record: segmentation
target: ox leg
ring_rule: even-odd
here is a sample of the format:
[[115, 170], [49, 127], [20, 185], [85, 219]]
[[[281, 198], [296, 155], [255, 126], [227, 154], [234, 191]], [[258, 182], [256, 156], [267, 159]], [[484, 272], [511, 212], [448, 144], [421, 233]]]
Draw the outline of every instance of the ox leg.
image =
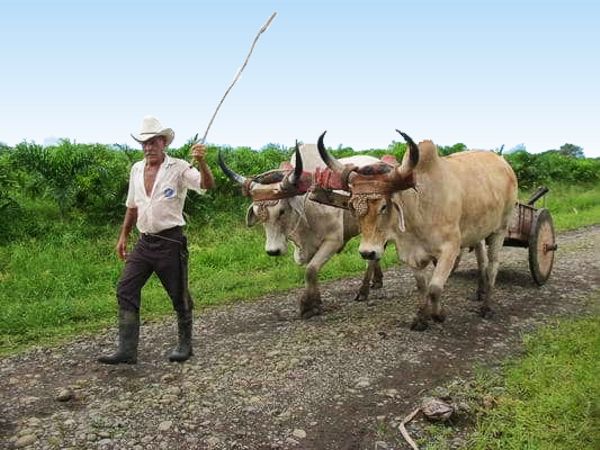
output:
[[411, 325], [411, 329], [417, 331], [423, 331], [428, 328], [429, 324], [428, 323], [431, 316], [431, 308], [429, 299], [427, 285], [428, 285], [427, 268], [427, 264], [423, 267], [418, 269], [413, 269], [413, 274], [415, 278], [417, 286], [419, 298], [419, 307], [416, 315]]
[[305, 290], [300, 299], [300, 314], [303, 319], [307, 319], [311, 317], [322, 313], [322, 303], [318, 283], [318, 273], [320, 268], [314, 267], [309, 264], [305, 272]]
[[377, 261], [373, 261], [373, 274], [371, 286], [372, 289], [379, 289], [383, 287], [383, 274], [379, 260], [375, 260]]
[[321, 297], [318, 285], [318, 273], [322, 267], [331, 257], [339, 249], [339, 245], [335, 245], [327, 242], [320, 247], [306, 267], [305, 278], [305, 290], [300, 299], [300, 314], [303, 319], [307, 319], [314, 316], [322, 314], [322, 304]]
[[491, 306], [492, 300], [492, 294], [499, 266], [499, 254], [502, 248], [505, 234], [505, 230], [494, 233], [488, 238], [488, 257], [489, 261], [486, 270], [486, 275], [484, 281], [484, 290], [483, 303], [480, 310], [480, 315], [484, 318], [488, 319], [492, 317], [493, 313]]
[[357, 294], [354, 299], [356, 301], [364, 301], [368, 299], [370, 288], [376, 289], [382, 287], [382, 280], [383, 274], [378, 260], [369, 260], [367, 263], [367, 268], [364, 275], [361, 286]]
[[438, 259], [437, 264], [434, 269], [433, 274], [429, 283], [427, 295], [431, 310], [431, 318], [437, 322], [443, 322], [446, 318], [446, 314], [441, 304], [441, 295], [444, 286], [454, 267], [456, 259], [460, 253], [460, 249], [458, 246], [445, 249]]
[[487, 289], [487, 281], [486, 283], [487, 275], [488, 259], [486, 254], [485, 241], [480, 241], [474, 248], [477, 261], [478, 269], [478, 287], [476, 292], [472, 300], [479, 301], [483, 301], [486, 295]]
[[370, 281], [373, 276], [374, 270], [374, 260], [367, 261], [367, 268], [363, 277], [361, 285], [354, 299], [356, 301], [364, 301], [368, 299], [370, 288]]

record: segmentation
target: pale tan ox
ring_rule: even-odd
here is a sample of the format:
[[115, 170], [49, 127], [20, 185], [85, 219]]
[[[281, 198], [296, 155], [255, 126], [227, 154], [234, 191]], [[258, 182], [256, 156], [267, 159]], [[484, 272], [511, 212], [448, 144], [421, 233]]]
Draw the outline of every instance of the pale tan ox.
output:
[[[232, 180], [242, 185], [243, 193], [253, 200], [247, 212], [246, 222], [249, 227], [261, 222], [265, 230], [265, 252], [271, 256], [281, 256], [286, 254], [289, 240], [294, 244], [294, 259], [297, 264], [306, 266], [305, 277], [305, 290], [299, 300], [301, 318], [308, 318], [322, 313], [322, 305], [318, 282], [318, 273], [326, 262], [334, 255], [343, 249], [347, 241], [358, 234], [358, 220], [348, 211], [321, 204], [309, 199], [307, 192], [312, 183], [314, 170], [318, 167], [325, 168], [314, 143], [297, 146], [291, 163], [284, 163], [282, 168], [249, 178], [236, 173], [227, 166], [219, 152], [219, 164], [224, 173]], [[368, 299], [370, 287], [377, 288], [382, 287], [382, 273], [378, 260], [370, 260], [361, 286], [354, 300], [361, 301]], [[372, 164], [379, 160], [365, 155], [341, 160], [358, 166]]]
[[[499, 265], [499, 254], [517, 198], [517, 179], [511, 167], [501, 156], [489, 151], [467, 151], [440, 158], [436, 146], [428, 140], [416, 145], [409, 136], [397, 130], [407, 141], [409, 149], [405, 155], [401, 165], [385, 165], [357, 168], [345, 165], [333, 158], [323, 146], [324, 132], [319, 139], [318, 146], [321, 157], [332, 171], [317, 174], [317, 182], [324, 187], [351, 191], [351, 208], [358, 217], [362, 236], [359, 252], [366, 260], [378, 260], [383, 254], [386, 243], [391, 241], [395, 243], [399, 258], [407, 263], [413, 270], [421, 298], [419, 308], [411, 328], [417, 330], [426, 330], [430, 318], [439, 322], [445, 321], [445, 314], [440, 301], [442, 290], [458, 256], [463, 248], [475, 248], [479, 270], [479, 282], [477, 297], [482, 300], [481, 315], [488, 318], [491, 314], [491, 297]], [[430, 280], [426, 268], [432, 261], [435, 265]]]

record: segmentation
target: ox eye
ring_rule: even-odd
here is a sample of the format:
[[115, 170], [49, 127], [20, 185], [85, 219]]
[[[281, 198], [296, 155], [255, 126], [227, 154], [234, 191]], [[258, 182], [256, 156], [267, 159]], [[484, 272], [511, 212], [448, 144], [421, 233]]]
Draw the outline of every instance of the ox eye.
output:
[[383, 203], [380, 208], [379, 210], [379, 214], [385, 214], [387, 211], [387, 203]]
[[284, 211], [283, 209], [279, 211], [279, 217], [282, 217], [284, 215], [285, 211], [285, 209]]

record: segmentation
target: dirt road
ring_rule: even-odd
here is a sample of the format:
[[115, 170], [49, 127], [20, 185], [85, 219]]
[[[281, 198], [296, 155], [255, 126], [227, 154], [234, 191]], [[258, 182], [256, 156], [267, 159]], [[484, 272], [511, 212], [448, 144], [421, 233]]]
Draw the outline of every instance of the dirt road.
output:
[[350, 301], [361, 281], [355, 277], [323, 285], [324, 315], [307, 321], [298, 320], [296, 302], [300, 290], [266, 296], [258, 300], [204, 311], [195, 322], [195, 356], [185, 364], [169, 364], [164, 357], [177, 335], [172, 321], [143, 325], [138, 366], [106, 367], [94, 362], [97, 354], [113, 349], [116, 329], [93, 338], [79, 339], [58, 348], [41, 348], [0, 360], [0, 448], [67, 449], [373, 449], [380, 445], [376, 430], [383, 424], [392, 424], [412, 410], [427, 391], [456, 377], [468, 378], [477, 364], [491, 365], [519, 350], [521, 334], [558, 316], [575, 316], [591, 309], [590, 293], [600, 290], [600, 225], [559, 235], [554, 272], [548, 284], [540, 289], [533, 284], [527, 265], [527, 249], [505, 248], [497, 283], [495, 318], [485, 321], [476, 314], [477, 304], [467, 299], [476, 289], [475, 257], [468, 253], [442, 294], [449, 318], [424, 332], [409, 331], [409, 323], [416, 309], [416, 293], [411, 273], [402, 267], [385, 271], [383, 289], [372, 292], [375, 306]]

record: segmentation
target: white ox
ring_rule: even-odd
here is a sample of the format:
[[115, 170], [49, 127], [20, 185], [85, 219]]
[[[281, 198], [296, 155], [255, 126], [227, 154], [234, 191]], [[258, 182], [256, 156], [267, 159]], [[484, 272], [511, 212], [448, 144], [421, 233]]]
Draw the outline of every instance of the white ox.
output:
[[[426, 330], [430, 318], [439, 322], [445, 321], [445, 314], [440, 301], [441, 293], [462, 248], [475, 248], [479, 271], [478, 299], [482, 300], [481, 315], [488, 318], [491, 314], [491, 296], [499, 265], [499, 255], [517, 198], [517, 179], [511, 167], [501, 156], [489, 151], [467, 151], [440, 158], [436, 146], [429, 140], [415, 144], [409, 136], [397, 130], [409, 144], [401, 165], [378, 164], [370, 167], [354, 168], [334, 159], [325, 148], [322, 134], [318, 141], [319, 152], [331, 170], [317, 174], [317, 182], [324, 187], [349, 190], [352, 196], [350, 202], [351, 209], [359, 219], [362, 237], [359, 252], [366, 260], [377, 260], [382, 256], [385, 244], [390, 241], [395, 243], [398, 256], [412, 268], [421, 298], [419, 308], [411, 328], [417, 330]], [[430, 262], [436, 264], [429, 280], [427, 268]]]
[[[358, 221], [349, 211], [315, 202], [309, 198], [308, 189], [312, 184], [314, 171], [317, 167], [326, 168], [314, 144], [305, 144], [297, 147], [290, 163], [284, 163], [281, 168], [250, 178], [239, 175], [228, 167], [219, 152], [219, 164], [224, 173], [232, 180], [242, 185], [243, 194], [251, 197], [253, 201], [247, 211], [246, 222], [249, 227], [261, 222], [264, 227], [266, 236], [265, 251], [271, 256], [280, 256], [286, 254], [288, 240], [295, 246], [294, 259], [297, 264], [306, 265], [305, 278], [305, 290], [299, 300], [301, 318], [308, 318], [322, 313], [322, 306], [318, 283], [318, 273], [325, 263], [334, 255], [343, 249], [347, 241], [359, 233]], [[378, 260], [373, 260], [368, 262], [362, 284], [355, 298], [358, 301], [367, 300], [371, 281], [371, 287], [378, 288], [382, 286], [382, 273]], [[372, 164], [380, 161], [372, 157], [363, 155], [340, 159], [343, 163], [361, 166]]]

